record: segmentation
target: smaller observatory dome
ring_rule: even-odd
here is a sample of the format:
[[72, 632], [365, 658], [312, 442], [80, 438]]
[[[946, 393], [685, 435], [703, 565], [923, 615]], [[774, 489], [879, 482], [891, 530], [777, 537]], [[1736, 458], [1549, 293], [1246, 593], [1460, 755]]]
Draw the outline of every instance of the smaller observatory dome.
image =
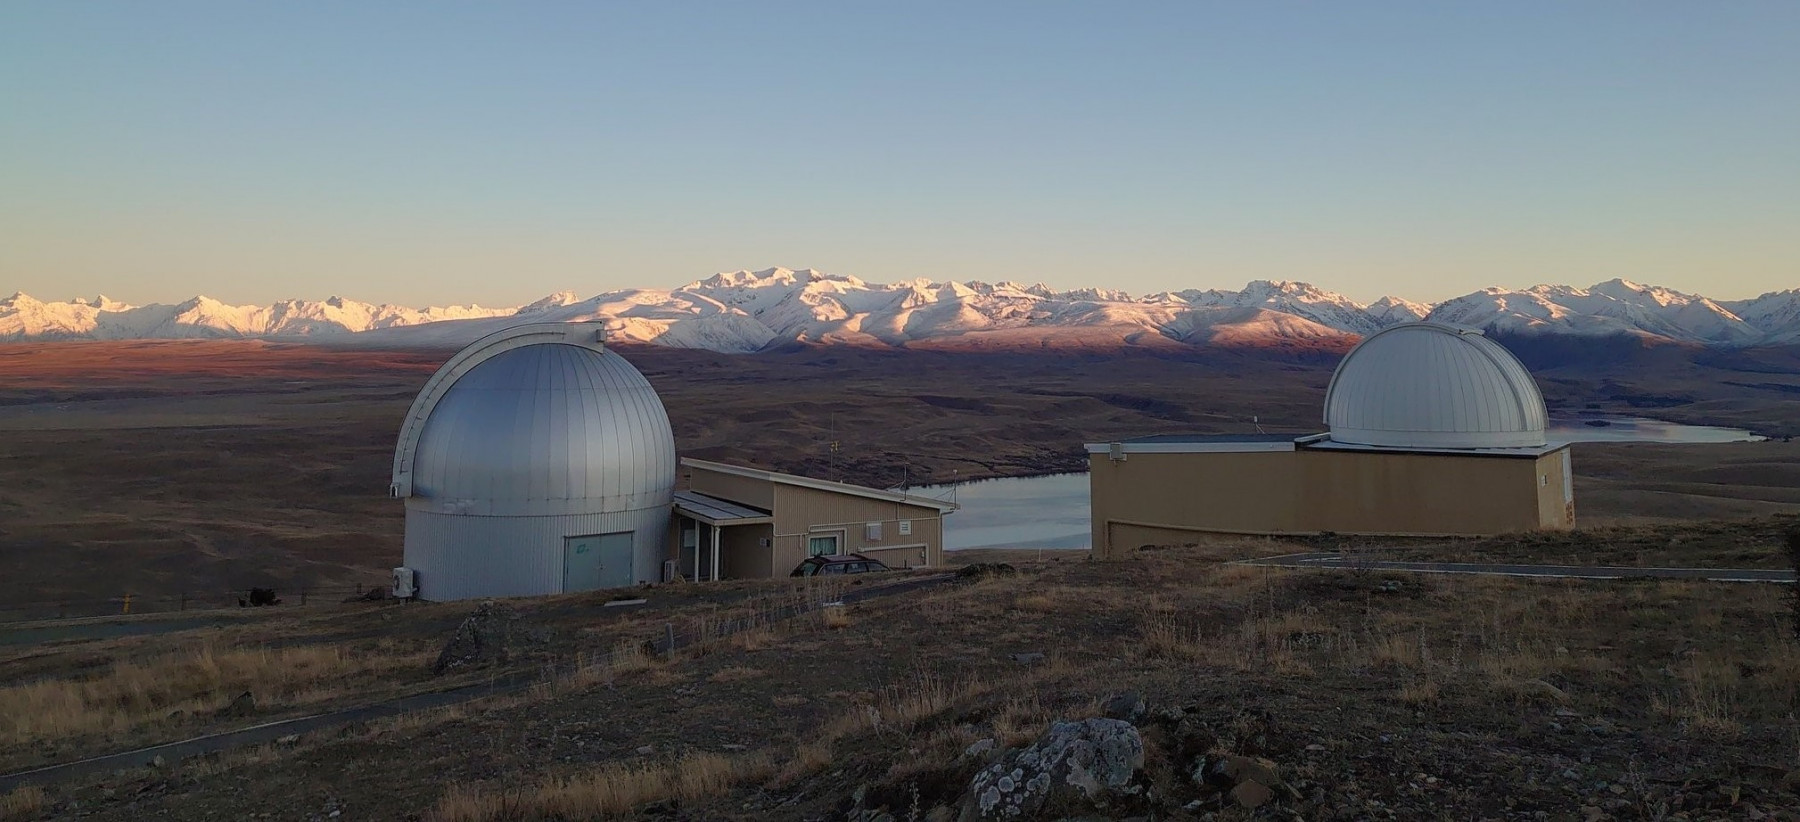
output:
[[1327, 392], [1324, 415], [1331, 441], [1384, 447], [1475, 448], [1535, 447], [1545, 445], [1546, 412], [1543, 399], [1530, 373], [1510, 352], [1475, 329], [1439, 323], [1421, 322], [1391, 326], [1364, 339], [1338, 365]]

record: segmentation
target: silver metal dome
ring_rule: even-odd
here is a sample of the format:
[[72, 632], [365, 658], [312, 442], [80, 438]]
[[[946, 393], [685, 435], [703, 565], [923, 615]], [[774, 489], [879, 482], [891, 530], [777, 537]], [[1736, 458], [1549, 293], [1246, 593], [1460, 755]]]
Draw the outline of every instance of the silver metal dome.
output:
[[391, 492], [407, 501], [405, 565], [415, 571], [420, 596], [432, 600], [553, 593], [632, 584], [659, 579], [677, 463], [669, 419], [653, 388], [635, 368], [600, 343], [600, 326], [590, 324], [536, 324], [508, 329], [473, 343], [439, 369], [412, 405], [396, 451]]
[[1364, 339], [1340, 362], [1327, 391], [1324, 414], [1331, 441], [1387, 447], [1477, 448], [1533, 447], [1545, 445], [1546, 412], [1541, 394], [1529, 372], [1510, 352], [1475, 329], [1430, 322], [1393, 325]]

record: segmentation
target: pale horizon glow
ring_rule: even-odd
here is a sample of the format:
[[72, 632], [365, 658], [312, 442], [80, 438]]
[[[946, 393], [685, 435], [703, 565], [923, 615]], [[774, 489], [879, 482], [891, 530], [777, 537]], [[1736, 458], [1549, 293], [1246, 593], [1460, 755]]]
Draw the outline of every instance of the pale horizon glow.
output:
[[0, 289], [54, 301], [99, 294], [139, 305], [205, 295], [233, 304], [338, 296], [380, 304], [516, 306], [565, 289], [585, 297], [622, 288], [673, 288], [724, 270], [809, 267], [881, 283], [922, 277], [1158, 291], [1240, 287], [1250, 279], [1301, 280], [1367, 302], [1386, 294], [1431, 303], [1493, 286], [1589, 285], [1617, 277], [1732, 300], [1800, 286], [1800, 5], [1788, 2], [1579, 4], [1116, 4], [1021, 2], [898, 5], [782, 2], [700, 5], [252, 4], [173, 2], [14, 3], [0, 14]]

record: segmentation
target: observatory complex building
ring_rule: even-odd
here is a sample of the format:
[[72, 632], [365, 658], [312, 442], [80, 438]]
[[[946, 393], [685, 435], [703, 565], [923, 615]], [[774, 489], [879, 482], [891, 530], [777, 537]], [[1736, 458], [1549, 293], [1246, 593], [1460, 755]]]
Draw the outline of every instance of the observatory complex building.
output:
[[784, 576], [810, 555], [862, 552], [895, 568], [942, 564], [942, 517], [958, 506], [940, 500], [699, 460], [678, 461], [669, 418], [654, 388], [629, 362], [605, 347], [600, 323], [544, 323], [517, 326], [483, 337], [457, 353], [429, 379], [406, 415], [395, 454], [389, 495], [405, 502], [404, 566], [394, 569], [395, 595], [436, 601], [576, 592], [662, 581]]
[[1571, 526], [1574, 519], [1569, 445], [1546, 442], [1546, 408], [1532, 376], [1512, 354], [1477, 330], [1422, 321], [1392, 326], [1367, 337], [1340, 362], [1327, 391], [1324, 412], [1327, 433], [1308, 435], [1165, 435], [1089, 445], [1093, 549], [1099, 558], [1122, 559], [1142, 546], [1186, 543], [1201, 533], [1271, 534], [1476, 535]]

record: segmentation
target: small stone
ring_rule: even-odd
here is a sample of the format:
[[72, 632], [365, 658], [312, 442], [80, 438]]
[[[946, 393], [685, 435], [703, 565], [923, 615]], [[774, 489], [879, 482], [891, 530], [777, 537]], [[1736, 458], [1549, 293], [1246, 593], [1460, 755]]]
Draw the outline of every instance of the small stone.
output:
[[224, 707], [217, 712], [218, 717], [240, 717], [253, 715], [256, 710], [256, 701], [251, 691], [245, 691], [234, 698]]
[[1134, 691], [1124, 691], [1109, 696], [1103, 704], [1102, 709], [1104, 717], [1130, 722], [1135, 722], [1143, 716], [1147, 707], [1141, 695]]
[[159, 769], [164, 767], [166, 763], [164, 759], [161, 755], [155, 755], [150, 762], [150, 767]]
[[743, 751], [748, 749], [748, 745], [738, 744], [725, 744], [721, 746], [723, 750], [730, 751]]
[[1230, 793], [1231, 798], [1244, 808], [1256, 808], [1268, 803], [1273, 797], [1273, 793], [1270, 789], [1259, 782], [1252, 780], [1248, 780], [1238, 784]]
[[282, 745], [291, 745], [297, 743], [299, 736], [298, 734], [290, 734], [278, 738], [275, 743]]
[[644, 745], [635, 749], [635, 753], [639, 755], [648, 755], [654, 752], [655, 749], [653, 745]]
[[1046, 654], [1039, 652], [1027, 652], [1012, 655], [1012, 659], [1017, 662], [1023, 664], [1030, 664], [1046, 660]]
[[961, 755], [965, 758], [972, 758], [981, 756], [993, 750], [996, 746], [996, 740], [989, 738], [984, 738], [969, 745]]
[[1312, 752], [1322, 752], [1327, 750], [1326, 745], [1316, 743], [1306, 745], [1305, 750]]

